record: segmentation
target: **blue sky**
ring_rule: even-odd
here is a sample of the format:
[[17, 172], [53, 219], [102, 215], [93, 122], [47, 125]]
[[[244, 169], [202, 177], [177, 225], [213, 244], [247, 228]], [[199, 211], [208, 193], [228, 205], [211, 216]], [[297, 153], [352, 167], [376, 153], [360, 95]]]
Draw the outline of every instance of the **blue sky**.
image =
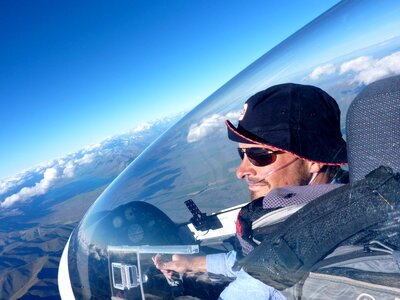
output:
[[17, 1], [8, 0], [0, 2], [0, 101], [0, 179], [45, 161], [56, 158], [100, 141], [108, 136], [126, 131], [146, 121], [150, 121], [192, 108], [247, 66], [277, 44], [338, 2], [334, 0], [315, 1], [311, 0], [294, 1], [262, 0], [247, 1], [225, 0], [179, 0], [61, 1], [46, 0], [40, 1]]

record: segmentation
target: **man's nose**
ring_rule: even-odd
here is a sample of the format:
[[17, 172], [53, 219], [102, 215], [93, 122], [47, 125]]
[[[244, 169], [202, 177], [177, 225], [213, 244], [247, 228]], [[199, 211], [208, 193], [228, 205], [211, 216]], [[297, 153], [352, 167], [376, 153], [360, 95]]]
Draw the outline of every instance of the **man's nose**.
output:
[[236, 171], [237, 178], [242, 179], [247, 175], [252, 175], [252, 176], [256, 175], [257, 172], [256, 171], [253, 164], [251, 164], [247, 157], [247, 155], [244, 155], [244, 157], [241, 163], [238, 167]]

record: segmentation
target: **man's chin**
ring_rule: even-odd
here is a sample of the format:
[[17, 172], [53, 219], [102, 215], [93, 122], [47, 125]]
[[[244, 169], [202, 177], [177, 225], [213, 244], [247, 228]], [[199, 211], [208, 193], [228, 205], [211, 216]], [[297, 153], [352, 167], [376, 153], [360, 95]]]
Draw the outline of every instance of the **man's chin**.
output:
[[254, 200], [267, 195], [271, 189], [271, 184], [269, 181], [263, 180], [262, 181], [258, 181], [251, 184], [251, 180], [247, 182], [250, 193], [251, 200]]
[[250, 187], [249, 186], [250, 196], [251, 200], [254, 200], [265, 196], [269, 193], [270, 189], [266, 187], [265, 186], [262, 190], [261, 188], [255, 189], [250, 189]]

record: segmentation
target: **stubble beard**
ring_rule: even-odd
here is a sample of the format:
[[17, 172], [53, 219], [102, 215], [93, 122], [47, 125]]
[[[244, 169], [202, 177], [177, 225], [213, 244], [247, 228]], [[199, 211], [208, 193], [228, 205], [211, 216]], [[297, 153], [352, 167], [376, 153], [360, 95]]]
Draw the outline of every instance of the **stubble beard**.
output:
[[[294, 186], [299, 186], [308, 185], [309, 182], [312, 175], [304, 170], [300, 169], [302, 170], [298, 170], [297, 178], [298, 178], [296, 183], [289, 184], [281, 186], [279, 187], [289, 186], [293, 185]], [[272, 189], [272, 185], [266, 178], [258, 182], [261, 183], [265, 186], [268, 187], [268, 190], [264, 192], [262, 191], [251, 191], [250, 189], [250, 200], [252, 201], [257, 199], [263, 197], [267, 196], [268, 194]], [[254, 179], [250, 181], [258, 181]], [[247, 177], [246, 181], [250, 180]]]
[[267, 180], [265, 179], [259, 182], [264, 184], [264, 186], [268, 187], [268, 191], [263, 192], [261, 191], [254, 191], [250, 190], [250, 200], [252, 201], [262, 197], [265, 197], [270, 191], [272, 187], [271, 183]]

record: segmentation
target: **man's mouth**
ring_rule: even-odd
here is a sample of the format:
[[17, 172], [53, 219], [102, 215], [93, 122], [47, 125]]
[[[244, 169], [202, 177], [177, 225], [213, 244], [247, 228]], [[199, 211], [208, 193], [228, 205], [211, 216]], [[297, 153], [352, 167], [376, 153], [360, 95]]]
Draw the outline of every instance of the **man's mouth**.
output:
[[250, 179], [246, 178], [244, 179], [246, 183], [247, 183], [249, 187], [252, 186], [264, 186], [265, 184], [265, 182], [261, 179], [262, 180], [254, 179]]

